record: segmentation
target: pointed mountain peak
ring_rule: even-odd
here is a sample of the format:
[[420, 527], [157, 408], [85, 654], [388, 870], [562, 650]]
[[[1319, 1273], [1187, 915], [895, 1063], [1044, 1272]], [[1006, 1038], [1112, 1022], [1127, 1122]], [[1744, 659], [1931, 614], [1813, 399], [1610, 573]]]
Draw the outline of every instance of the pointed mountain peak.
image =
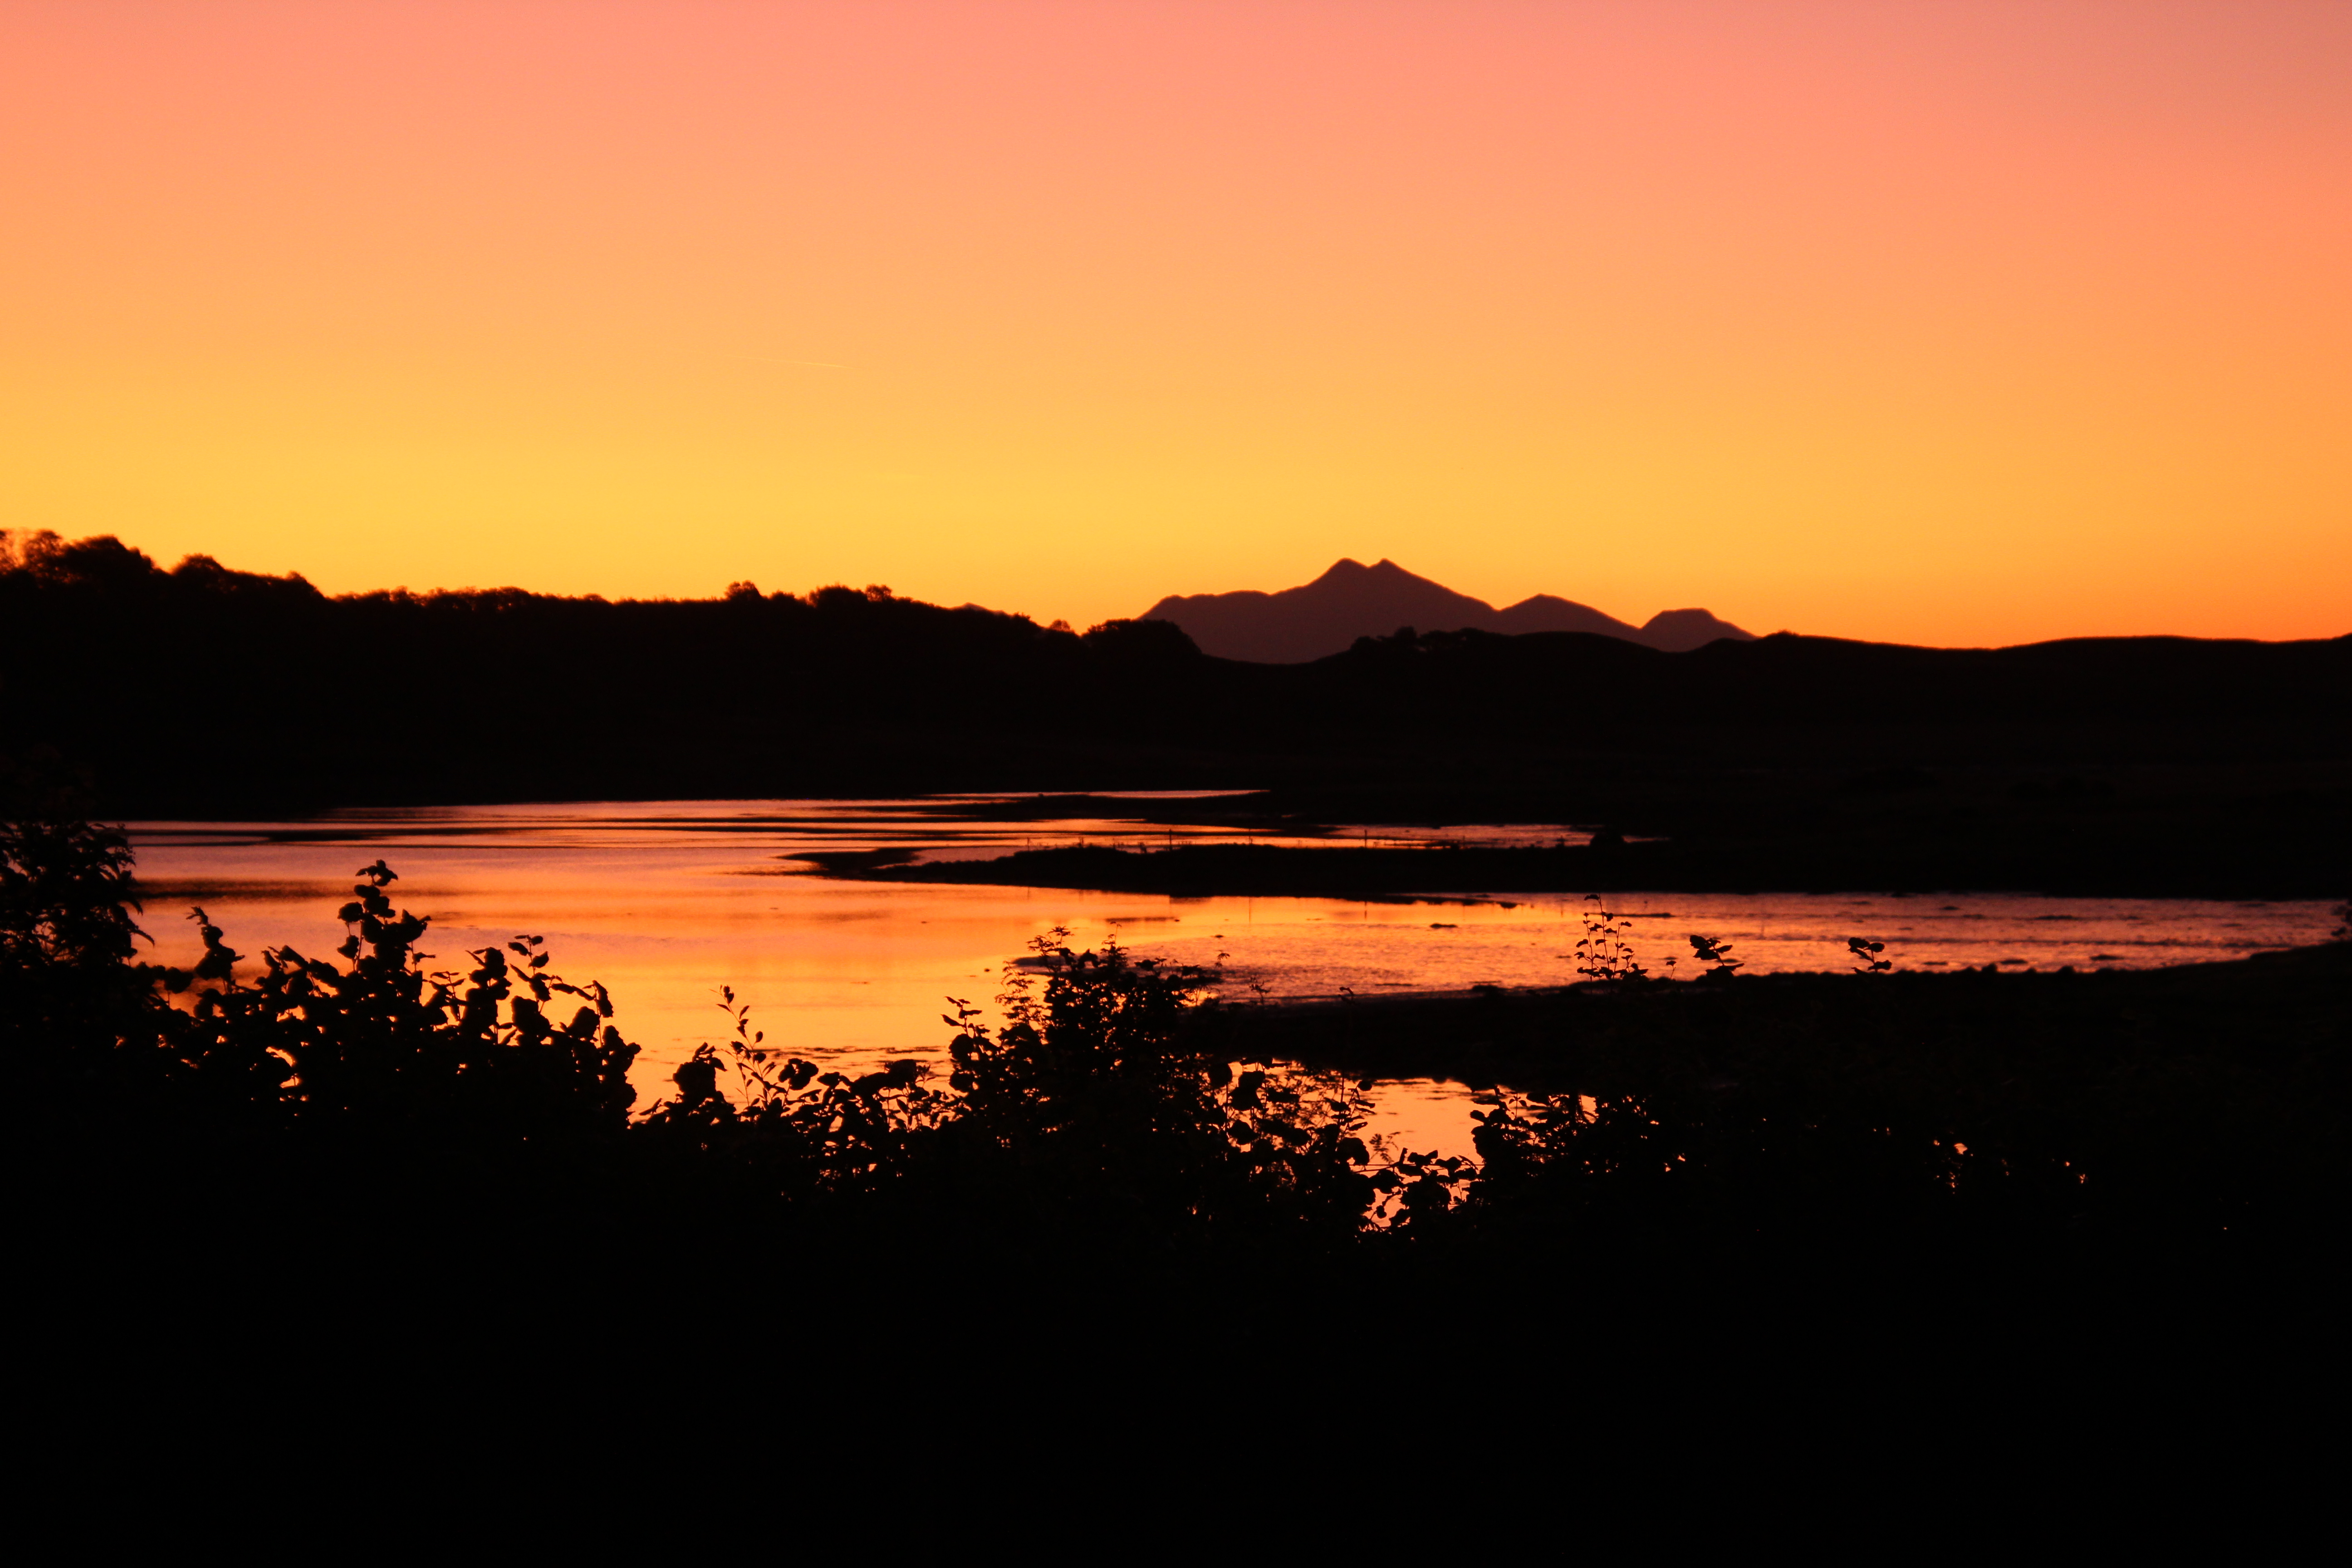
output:
[[1270, 593], [1260, 591], [1170, 596], [1146, 612], [1145, 618], [1172, 621], [1213, 656], [1270, 662], [1303, 662], [1342, 651], [1360, 636], [1383, 636], [1408, 625], [1424, 631], [1474, 628], [1507, 634], [1560, 632], [1597, 633], [1662, 648], [1695, 647], [1718, 637], [1748, 635], [1702, 611], [1668, 611], [1641, 629], [1583, 605], [1540, 594], [1503, 610], [1412, 573], [1385, 556], [1370, 566], [1343, 556], [1311, 583]]
[[1368, 566], [1353, 558], [1343, 557], [1337, 561], [1307, 586], [1328, 583], [1358, 581], [1371, 579], [1407, 583], [1432, 583], [1430, 579], [1423, 578], [1385, 557]]

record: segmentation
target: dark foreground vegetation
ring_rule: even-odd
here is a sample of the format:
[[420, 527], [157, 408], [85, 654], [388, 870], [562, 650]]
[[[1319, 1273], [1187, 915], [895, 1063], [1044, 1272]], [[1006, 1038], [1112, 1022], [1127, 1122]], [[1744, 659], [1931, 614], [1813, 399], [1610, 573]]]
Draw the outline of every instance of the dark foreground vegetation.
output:
[[2246, 897], [2340, 897], [2352, 883], [2352, 638], [2277, 645], [2159, 637], [2076, 640], [1990, 651], [1915, 648], [1783, 635], [1670, 654], [1592, 634], [1399, 633], [1306, 666], [1265, 666], [1206, 658], [1171, 624], [1117, 621], [1081, 634], [971, 606], [953, 610], [845, 586], [794, 596], [737, 584], [722, 600], [611, 603], [512, 591], [325, 596], [302, 581], [234, 572], [199, 555], [167, 572], [114, 541], [0, 540], [0, 757], [53, 753], [87, 775], [109, 816], [275, 816], [341, 805], [1183, 788], [1261, 789], [1246, 811], [1293, 824], [1559, 822], [1671, 839], [1557, 885], [1754, 889], [1919, 886]]
[[[801, 1299], [878, 1279], [968, 1289], [977, 1281], [1076, 1278], [1183, 1286], [1535, 1284], [1544, 1289], [1866, 1266], [1947, 1281], [1997, 1268], [2141, 1258], [2196, 1269], [2334, 1256], [2352, 1179], [2347, 944], [2175, 972], [2084, 975], [1891, 974], [1864, 950], [1857, 974], [1750, 978], [1706, 943], [1706, 977], [1664, 984], [1630, 971], [1599, 931], [1585, 959], [1594, 981], [1559, 994], [1294, 1009], [1204, 1005], [1191, 977], [1043, 939], [1039, 970], [1014, 969], [1001, 1027], [956, 1005], [946, 1071], [907, 1060], [850, 1077], [771, 1049], [745, 1010], [648, 1105], [627, 1082], [635, 1055], [601, 986], [561, 979], [539, 939], [437, 958], [381, 862], [359, 872], [334, 953], [270, 950], [241, 975], [226, 934], [197, 912], [207, 956], [188, 973], [142, 963], [121, 837], [59, 810], [29, 814], [0, 834], [0, 1041], [16, 1073], [19, 1244], [189, 1267], [324, 1258], [396, 1278], [577, 1266], [664, 1278], [725, 1266]], [[1490, 1089], [1474, 1165], [1381, 1146], [1364, 1132], [1372, 1077], [1446, 1074]]]
[[2351, 1195], [2352, 942], [2315, 948], [2148, 972], [1726, 975], [1677, 984], [1590, 984], [1559, 992], [1274, 1007], [1252, 1017], [1251, 1048], [1275, 1058], [1358, 1073], [1438, 1075], [1497, 1091], [1477, 1142], [1485, 1165], [1464, 1218], [1484, 1246], [1515, 1234], [1535, 1247], [1622, 1226], [1715, 1246], [1745, 1238], [1936, 1237], [2079, 1244], [2126, 1237], [2190, 1249], [2228, 1234], [2294, 1248], [2328, 1234], [2327, 1205]]

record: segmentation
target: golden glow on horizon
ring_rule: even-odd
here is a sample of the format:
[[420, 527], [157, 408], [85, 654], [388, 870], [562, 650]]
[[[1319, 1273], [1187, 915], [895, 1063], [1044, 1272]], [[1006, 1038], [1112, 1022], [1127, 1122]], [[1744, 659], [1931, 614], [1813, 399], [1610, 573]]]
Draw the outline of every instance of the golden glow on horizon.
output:
[[1340, 556], [1383, 557], [1497, 604], [1550, 591], [1630, 618], [1697, 604], [1748, 626], [1946, 644], [2153, 631], [2278, 637], [2352, 632], [2352, 10], [2325, 4], [2095, 5], [944, 4], [17, 4], [0, 12], [0, 526], [116, 533], [169, 563], [188, 551], [342, 589], [514, 583], [548, 591], [712, 595], [735, 577], [796, 591], [837, 579], [1078, 622], [1139, 612], [1161, 594], [1293, 585]]

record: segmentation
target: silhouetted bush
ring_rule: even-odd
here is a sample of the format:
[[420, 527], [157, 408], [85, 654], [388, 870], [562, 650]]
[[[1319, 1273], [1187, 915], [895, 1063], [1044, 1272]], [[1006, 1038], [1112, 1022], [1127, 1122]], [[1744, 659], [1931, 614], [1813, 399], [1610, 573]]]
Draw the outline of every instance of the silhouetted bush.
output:
[[[429, 973], [415, 946], [427, 922], [394, 908], [384, 890], [394, 878], [380, 862], [363, 870], [342, 915], [352, 931], [331, 962], [281, 946], [264, 952], [258, 974], [241, 979], [221, 930], [196, 910], [204, 956], [187, 972], [141, 963], [128, 902], [131, 858], [121, 834], [53, 814], [23, 816], [0, 827], [0, 1034], [25, 1110], [22, 1138], [53, 1206], [82, 1226], [263, 1224], [306, 1236], [362, 1213], [442, 1221], [574, 1202], [559, 1188], [592, 1188], [615, 1175], [633, 1094], [625, 1075], [635, 1050], [607, 1021], [613, 1009], [600, 987], [572, 985], [552, 973], [536, 937], [475, 952], [467, 973]], [[558, 997], [578, 1002], [568, 1020], [550, 1016]]]
[[[451, 1142], [488, 1148], [536, 1143], [542, 1147], [619, 1135], [635, 1096], [625, 1075], [636, 1051], [609, 1022], [613, 1005], [600, 985], [573, 985], [550, 972], [542, 938], [529, 935], [468, 953], [475, 966], [464, 973], [428, 972], [415, 944], [428, 928], [425, 919], [394, 909], [385, 890], [396, 876], [380, 861], [362, 869], [351, 900], [338, 912], [352, 932], [337, 951], [342, 963], [306, 956], [289, 946], [265, 950], [261, 973], [249, 983], [237, 981], [220, 931], [195, 910], [207, 952], [194, 973], [158, 972], [163, 989], [192, 994], [192, 1008], [167, 1013], [171, 1053], [195, 1073], [238, 1079], [288, 1122], [347, 1139]], [[560, 1025], [549, 1013], [560, 995], [578, 1004]]]
[[933, 1182], [980, 1199], [971, 1224], [1019, 1238], [1114, 1237], [1122, 1244], [1193, 1250], [1260, 1245], [1276, 1237], [1288, 1247], [1323, 1248], [1353, 1236], [1376, 1199], [1361, 1091], [1340, 1075], [1282, 1074], [1266, 1063], [1228, 1060], [1214, 1020], [1200, 1007], [1200, 979], [1109, 946], [1100, 952], [1071, 952], [1058, 929], [1034, 943], [1034, 969], [1010, 968], [1002, 1026], [992, 1030], [969, 1005], [958, 1004], [952, 1051], [961, 1113], [943, 1131]]
[[988, 1259], [1122, 1258], [1131, 1262], [1229, 1258], [1280, 1250], [1289, 1258], [1331, 1254], [1372, 1224], [1400, 1229], [1460, 1172], [1431, 1158], [1381, 1148], [1363, 1135], [1369, 1107], [1363, 1087], [1337, 1073], [1312, 1074], [1225, 1056], [1216, 1009], [1202, 1005], [1199, 978], [1132, 958], [1114, 944], [1099, 952], [1071, 951], [1061, 930], [1038, 938], [1027, 961], [1007, 966], [1002, 1025], [955, 1001], [950, 1072], [944, 1089], [913, 1059], [856, 1077], [770, 1050], [729, 994], [734, 1034], [721, 1047], [705, 1047], [675, 1075], [679, 1093], [645, 1117], [641, 1135], [665, 1149], [689, 1148], [743, 1212], [908, 1239], [942, 1255]]
[[144, 1090], [169, 1075], [170, 1062], [160, 1039], [161, 1012], [133, 955], [140, 932], [130, 913], [131, 852], [122, 834], [64, 816], [45, 814], [0, 824], [0, 1043], [34, 1104], [54, 1113], [87, 1101], [104, 1116], [121, 1113], [118, 1099]]

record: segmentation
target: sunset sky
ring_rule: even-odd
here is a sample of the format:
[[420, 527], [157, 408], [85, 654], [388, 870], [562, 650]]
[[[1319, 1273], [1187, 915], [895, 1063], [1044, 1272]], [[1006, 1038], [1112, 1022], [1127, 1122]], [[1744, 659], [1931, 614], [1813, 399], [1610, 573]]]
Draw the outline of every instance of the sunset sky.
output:
[[1630, 618], [1698, 604], [1749, 627], [1952, 645], [2143, 631], [2281, 637], [2352, 633], [2352, 4], [1337, 3], [601, 4], [586, 0], [266, 4], [0, 0], [0, 526], [117, 534], [170, 563], [189, 551], [343, 589], [515, 584], [552, 592], [710, 595], [737, 577], [794, 591], [837, 580], [1087, 624], [1181, 593], [1296, 584], [1342, 556], [1383, 557], [1497, 603], [1550, 591]]

